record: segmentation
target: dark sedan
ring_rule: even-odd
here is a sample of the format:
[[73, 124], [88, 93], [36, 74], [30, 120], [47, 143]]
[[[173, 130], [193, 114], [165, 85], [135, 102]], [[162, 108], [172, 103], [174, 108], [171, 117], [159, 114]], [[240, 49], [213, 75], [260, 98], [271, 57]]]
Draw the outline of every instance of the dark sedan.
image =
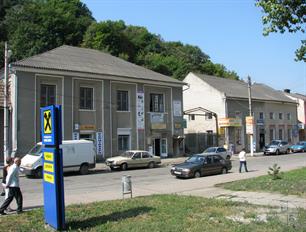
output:
[[231, 161], [229, 159], [225, 159], [223, 158], [219, 155], [208, 155], [196, 154], [187, 159], [184, 163], [181, 163], [176, 165], [171, 168], [171, 174], [177, 177], [188, 178], [193, 178], [191, 177], [197, 178], [206, 175], [217, 174], [221, 173], [224, 174], [228, 172], [232, 167]]

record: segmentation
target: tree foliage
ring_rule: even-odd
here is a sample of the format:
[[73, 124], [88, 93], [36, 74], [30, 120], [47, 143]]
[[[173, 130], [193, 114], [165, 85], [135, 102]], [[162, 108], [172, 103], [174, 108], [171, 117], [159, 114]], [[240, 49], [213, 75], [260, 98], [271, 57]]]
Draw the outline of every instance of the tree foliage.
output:
[[[155, 71], [181, 80], [191, 71], [219, 76], [221, 77], [237, 79], [239, 78], [235, 72], [227, 70], [224, 65], [216, 64], [211, 62], [208, 55], [201, 51], [200, 47], [180, 43], [182, 42], [166, 42], [158, 35], [152, 34], [145, 27], [132, 26], [128, 26], [121, 20], [119, 21], [106, 21], [92, 24], [85, 33], [83, 44], [84, 47], [96, 49], [108, 52], [113, 55], [118, 56], [136, 64], [141, 65]], [[209, 64], [209, 70], [205, 65]]]
[[[13, 52], [12, 60], [20, 59], [50, 50], [64, 44], [79, 46], [83, 39], [83, 35], [93, 20], [91, 13], [85, 5], [78, 0], [25, 0], [23, 1], [15, 1], [16, 4], [8, 5], [6, 10], [3, 13], [1, 24], [6, 29], [5, 34], [1, 35], [0, 40], [3, 41], [8, 40], [10, 48]], [[3, 50], [1, 50], [1, 55], [3, 58]]]
[[96, 22], [88, 8], [79, 0], [11, 0], [9, 1], [0, 1], [0, 3], [5, 3], [0, 8], [0, 67], [3, 66], [4, 41], [8, 41], [10, 48], [13, 53], [11, 61], [18, 60], [44, 52], [65, 44], [70, 45], [91, 48], [106, 52], [134, 63], [148, 68], [155, 71], [181, 80], [191, 71], [213, 75], [228, 78], [238, 79], [238, 75], [235, 72], [227, 70], [225, 66], [221, 64], [214, 64], [210, 59], [199, 47], [181, 43], [182, 42], [166, 42], [158, 35], [151, 33], [144, 27], [130, 25], [126, 25], [124, 21], [109, 21]]
[[[256, 5], [262, 8], [262, 9], [265, 14], [262, 18], [263, 23], [265, 26], [263, 33], [266, 37], [269, 33], [278, 32], [283, 33], [287, 31], [290, 33], [294, 33], [299, 31], [305, 34], [306, 12], [306, 0], [257, 0]], [[297, 60], [301, 60], [306, 61], [306, 40], [302, 40], [301, 46], [296, 52]]]

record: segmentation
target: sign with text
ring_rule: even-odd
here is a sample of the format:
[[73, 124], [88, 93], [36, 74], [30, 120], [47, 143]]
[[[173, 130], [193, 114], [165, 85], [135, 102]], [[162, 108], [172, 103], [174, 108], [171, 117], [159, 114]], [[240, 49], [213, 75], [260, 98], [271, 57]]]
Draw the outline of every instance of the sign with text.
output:
[[142, 92], [138, 92], [137, 95], [137, 129], [139, 130], [143, 130], [144, 128], [144, 93]]
[[220, 118], [218, 121], [219, 128], [220, 127], [241, 127], [242, 125], [242, 123], [241, 118]]
[[245, 118], [246, 122], [246, 134], [253, 134], [254, 132], [254, 120], [253, 116], [248, 116]]
[[96, 151], [97, 155], [101, 155], [104, 156], [104, 139], [103, 132], [97, 132], [96, 135]]
[[62, 151], [59, 146], [62, 142], [61, 106], [49, 106], [41, 108], [41, 124], [42, 144], [45, 145], [42, 149], [43, 167], [43, 178], [44, 200], [44, 211], [45, 223], [58, 230], [61, 230], [65, 228], [65, 215], [64, 194], [63, 171], [63, 162]]

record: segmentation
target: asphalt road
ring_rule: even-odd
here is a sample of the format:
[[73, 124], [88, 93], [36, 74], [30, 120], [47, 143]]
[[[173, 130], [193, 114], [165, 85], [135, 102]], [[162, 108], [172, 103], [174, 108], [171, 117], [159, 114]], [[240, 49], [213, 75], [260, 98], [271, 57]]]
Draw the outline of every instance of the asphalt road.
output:
[[[130, 175], [132, 178], [133, 196], [142, 196], [154, 194], [174, 193], [183, 194], [189, 194], [193, 195], [200, 190], [212, 188], [215, 184], [253, 177], [266, 174], [269, 167], [276, 163], [280, 166], [282, 171], [289, 170], [301, 167], [306, 167], [306, 153], [291, 154], [276, 156], [271, 156], [249, 157], [248, 162], [249, 173], [238, 173], [239, 162], [235, 156], [232, 161], [233, 167], [229, 174], [208, 176], [196, 179], [178, 179], [170, 175], [170, 166], [151, 169], [143, 169], [129, 170], [124, 172], [118, 171], [111, 172], [107, 170], [97, 172], [93, 172], [89, 175], [83, 176], [73, 173], [66, 174], [64, 179], [65, 191], [65, 201], [66, 205], [76, 203], [83, 203], [106, 200], [118, 199], [122, 199], [122, 188], [121, 179], [123, 175]], [[24, 208], [38, 207], [43, 205], [43, 197], [42, 180], [36, 179], [30, 179], [23, 177], [20, 179], [24, 200]], [[1, 196], [0, 203], [4, 200]], [[13, 208], [15, 207], [15, 203], [13, 203]]]

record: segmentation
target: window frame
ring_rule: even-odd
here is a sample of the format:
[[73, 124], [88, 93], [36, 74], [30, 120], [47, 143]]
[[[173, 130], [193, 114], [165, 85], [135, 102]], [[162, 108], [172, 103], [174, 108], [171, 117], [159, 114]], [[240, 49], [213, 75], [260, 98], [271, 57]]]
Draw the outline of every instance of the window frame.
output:
[[[118, 151], [125, 151], [130, 150], [130, 143], [131, 137], [130, 139], [130, 134], [118, 134], [117, 139]], [[127, 138], [127, 142], [128, 143], [124, 144], [125, 142], [122, 140], [120, 142], [120, 137], [121, 139], [124, 138], [122, 139], [126, 138]], [[127, 145], [127, 149], [125, 149], [124, 145]]]
[[[165, 113], [165, 94], [161, 93], [150, 93], [150, 98], [149, 111], [155, 113]], [[158, 106], [158, 110], [155, 109], [156, 104], [157, 103], [152, 101], [154, 96], [158, 96], [158, 97], [162, 96], [160, 97], [162, 98], [158, 98], [158, 103], [157, 101]], [[160, 105], [160, 100], [162, 100], [162, 105]]]
[[[81, 85], [79, 88], [79, 109], [83, 111], [91, 111], [95, 110], [94, 101], [94, 87], [90, 86]], [[92, 108], [86, 108], [86, 106], [83, 108], [82, 109], [81, 102], [82, 101], [81, 98], [82, 100], [81, 95], [81, 91], [82, 87], [84, 89], [91, 89], [92, 91], [91, 107]], [[85, 100], [84, 98], [85, 106], [87, 101], [86, 96], [85, 94], [85, 96]]]
[[[121, 89], [116, 91], [117, 108], [117, 112], [129, 112], [130, 110], [130, 94], [128, 90], [123, 90]], [[118, 94], [120, 93], [124, 93], [128, 94], [125, 96], [127, 96], [126, 103], [126, 109], [124, 109], [123, 104], [124, 101], [120, 101], [120, 105], [119, 102]], [[121, 100], [123, 95], [122, 94], [120, 99]], [[123, 108], [120, 108], [121, 107]]]
[[[45, 83], [41, 83], [40, 86], [40, 107], [43, 107], [51, 105], [56, 105], [57, 101], [57, 85], [55, 84]], [[48, 91], [49, 87], [54, 87], [54, 104], [48, 104], [48, 99], [50, 99], [50, 97], [48, 95]], [[43, 105], [42, 102], [42, 94], [43, 86], [44, 86], [48, 87], [46, 93], [46, 99], [45, 103], [47, 104]]]

